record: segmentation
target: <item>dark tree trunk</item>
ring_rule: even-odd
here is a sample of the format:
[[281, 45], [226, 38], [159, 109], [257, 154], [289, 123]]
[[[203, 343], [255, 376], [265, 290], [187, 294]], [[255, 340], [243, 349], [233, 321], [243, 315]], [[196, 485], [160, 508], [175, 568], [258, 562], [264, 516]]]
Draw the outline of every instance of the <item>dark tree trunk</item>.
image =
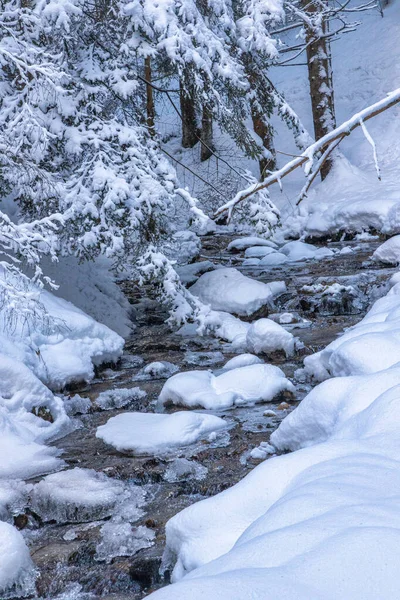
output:
[[181, 79], [180, 88], [180, 108], [182, 120], [182, 146], [185, 148], [193, 148], [198, 141], [197, 124], [195, 101], [195, 97], [193, 89], [189, 84], [185, 84]]
[[155, 109], [154, 100], [153, 89], [150, 84], [152, 80], [151, 58], [146, 56], [145, 63], [145, 80], [150, 83], [146, 83], [146, 120], [148, 129], [151, 136], [154, 137], [155, 133]]
[[[312, 110], [314, 130], [316, 140], [320, 139], [330, 131], [336, 127], [331, 62], [331, 54], [329, 41], [326, 38], [316, 39], [312, 41], [315, 37], [315, 31], [309, 28], [306, 32], [306, 40], [309, 44], [307, 48], [307, 60], [310, 91]], [[324, 164], [321, 170], [321, 178], [325, 179], [332, 167], [332, 160], [330, 157]], [[307, 13], [319, 11], [318, 5], [313, 3], [307, 3]], [[326, 21], [323, 25], [323, 31], [328, 30]]]
[[207, 160], [212, 156], [214, 148], [213, 141], [213, 123], [211, 111], [207, 107], [203, 107], [202, 115], [201, 132], [201, 161]]
[[263, 147], [267, 150], [270, 155], [270, 158], [265, 157], [259, 158], [259, 163], [260, 175], [262, 179], [268, 174], [268, 171], [273, 171], [277, 169], [276, 159], [276, 155], [273, 140], [273, 128], [268, 124], [266, 124], [255, 104], [251, 108], [251, 113], [254, 131], [261, 139]]

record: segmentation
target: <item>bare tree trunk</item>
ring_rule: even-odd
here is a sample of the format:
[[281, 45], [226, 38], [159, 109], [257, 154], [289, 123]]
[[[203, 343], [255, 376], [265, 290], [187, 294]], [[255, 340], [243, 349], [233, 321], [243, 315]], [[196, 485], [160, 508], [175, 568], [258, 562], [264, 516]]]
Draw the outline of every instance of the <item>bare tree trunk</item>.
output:
[[[308, 72], [310, 91], [315, 138], [317, 141], [336, 127], [331, 61], [330, 44], [326, 38], [315, 39], [316, 33], [311, 27], [306, 30]], [[330, 156], [326, 161], [321, 169], [321, 180], [325, 179], [332, 167], [332, 159]], [[315, 13], [320, 10], [317, 4], [306, 2], [306, 9], [308, 13]], [[322, 26], [324, 33], [327, 31], [327, 24], [325, 21]]]
[[184, 83], [181, 79], [180, 86], [180, 108], [182, 120], [182, 146], [185, 148], [193, 148], [198, 141], [196, 112], [195, 103], [195, 99], [193, 89], [190, 84]]
[[213, 123], [211, 111], [206, 107], [204, 105], [202, 113], [201, 134], [201, 142], [203, 142], [201, 145], [201, 161], [208, 160], [212, 156], [214, 148], [213, 141]]
[[151, 136], [154, 137], [155, 133], [155, 109], [154, 100], [153, 89], [150, 84], [152, 80], [151, 58], [146, 56], [145, 61], [145, 80], [150, 83], [146, 83], [146, 120], [148, 129]]

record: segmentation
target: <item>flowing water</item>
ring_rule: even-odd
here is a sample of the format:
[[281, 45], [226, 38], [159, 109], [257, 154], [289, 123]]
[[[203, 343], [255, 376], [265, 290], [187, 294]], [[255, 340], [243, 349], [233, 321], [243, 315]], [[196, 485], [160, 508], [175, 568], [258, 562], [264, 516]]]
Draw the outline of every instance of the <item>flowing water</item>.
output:
[[[77, 466], [96, 470], [123, 482], [127, 490], [142, 489], [142, 501], [139, 507], [120, 504], [117, 517], [80, 523], [44, 523], [33, 513], [21, 516], [19, 523], [29, 545], [33, 559], [38, 568], [37, 597], [65, 600], [91, 600], [99, 597], [105, 600], [137, 600], [169, 581], [168, 565], [160, 571], [165, 539], [164, 527], [167, 520], [188, 505], [233, 486], [261, 461], [250, 458], [250, 450], [269, 439], [270, 434], [310, 389], [310, 384], [296, 383], [296, 397], [278, 397], [274, 402], [226, 410], [217, 414], [231, 422], [231, 429], [213, 442], [202, 442], [161, 457], [135, 457], [118, 452], [95, 437], [97, 427], [124, 410], [151, 411], [166, 378], [144, 378], [140, 376], [142, 365], [155, 361], [170, 361], [182, 371], [193, 369], [218, 369], [234, 355], [229, 345], [211, 337], [180, 336], [169, 331], [165, 323], [168, 314], [159, 304], [146, 300], [135, 283], [126, 281], [123, 285], [136, 315], [137, 329], [127, 342], [124, 356], [119, 365], [102, 371], [94, 382], [71, 392], [94, 400], [101, 391], [140, 386], [148, 395], [139, 397], [123, 409], [102, 411], [94, 408], [77, 418], [78, 428], [54, 444], [63, 450], [63, 457], [70, 469]], [[262, 272], [254, 267], [242, 268], [243, 253], [229, 254], [224, 250], [231, 238], [227, 236], [203, 237], [202, 260], [239, 268], [247, 275], [264, 282], [285, 280], [288, 291], [277, 299], [274, 313], [296, 313], [301, 321], [290, 330], [304, 345], [290, 360], [278, 353], [264, 360], [280, 366], [291, 379], [305, 356], [323, 348], [345, 329], [361, 319], [371, 302], [386, 292], [388, 279], [394, 270], [371, 263], [368, 259], [380, 241], [358, 241], [333, 243], [328, 246], [338, 251], [333, 258], [288, 264]], [[327, 294], [323, 291], [333, 284], [339, 284]]]

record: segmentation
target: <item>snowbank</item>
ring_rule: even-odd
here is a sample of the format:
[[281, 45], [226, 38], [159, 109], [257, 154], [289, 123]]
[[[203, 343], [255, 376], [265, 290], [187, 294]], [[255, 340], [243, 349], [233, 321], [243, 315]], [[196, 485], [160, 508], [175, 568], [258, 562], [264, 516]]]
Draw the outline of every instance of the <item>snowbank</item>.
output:
[[202, 407], [206, 409], [222, 409], [237, 405], [273, 400], [276, 396], [285, 391], [293, 392], [294, 388], [290, 381], [285, 376], [282, 370], [275, 366], [263, 364], [254, 364], [232, 369], [216, 377], [210, 371], [190, 371], [173, 376], [167, 381], [162, 389], [158, 400], [161, 405], [171, 402], [176, 405], [191, 407]]
[[215, 436], [215, 432], [227, 429], [228, 425], [223, 419], [212, 415], [189, 412], [176, 412], [170, 415], [162, 414], [132, 412], [118, 415], [110, 419], [105, 425], [98, 427], [96, 436], [120, 451], [127, 451], [137, 455], [168, 453], [174, 448], [187, 446], [201, 439], [207, 439], [211, 436]]
[[389, 239], [376, 249], [372, 256], [373, 261], [386, 263], [392, 265], [398, 265], [400, 262], [400, 234]]
[[194, 285], [190, 287], [190, 291], [196, 296], [205, 304], [209, 305], [213, 310], [233, 313], [242, 316], [249, 316], [264, 306], [272, 303], [273, 299], [287, 290], [284, 282], [272, 282], [267, 284], [254, 280], [243, 275], [236, 268], [222, 268], [217, 270], [203, 274]]

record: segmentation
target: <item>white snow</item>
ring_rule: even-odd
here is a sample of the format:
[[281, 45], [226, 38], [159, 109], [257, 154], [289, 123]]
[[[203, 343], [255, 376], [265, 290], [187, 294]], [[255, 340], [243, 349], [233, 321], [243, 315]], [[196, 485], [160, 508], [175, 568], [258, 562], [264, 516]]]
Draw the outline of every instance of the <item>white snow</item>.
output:
[[206, 440], [214, 433], [226, 429], [229, 425], [222, 419], [212, 415], [183, 411], [170, 414], [138, 413], [140, 412], [123, 413], [110, 419], [106, 424], [98, 427], [96, 436], [108, 444], [121, 451], [126, 451], [138, 455], [168, 453], [172, 449], [189, 445], [201, 440]]
[[247, 248], [245, 252], [245, 257], [248, 258], [261, 258], [274, 253], [277, 251], [272, 248], [267, 246], [252, 246], [254, 247]]
[[257, 354], [262, 353], [268, 354], [282, 349], [288, 357], [294, 354], [294, 341], [295, 339], [291, 333], [285, 330], [282, 326], [268, 318], [263, 318], [252, 323], [248, 330], [246, 338], [247, 344], [247, 348], [252, 352]]
[[194, 285], [190, 287], [190, 292], [196, 296], [205, 304], [209, 305], [213, 310], [226, 312], [244, 316], [249, 316], [258, 310], [263, 306], [271, 303], [275, 297], [285, 292], [286, 287], [284, 282], [274, 282], [266, 284], [247, 277], [234, 268], [222, 268], [211, 272], [203, 274]]
[[176, 405], [191, 407], [202, 407], [209, 410], [215, 410], [227, 408], [232, 406], [272, 400], [283, 391], [293, 391], [294, 387], [284, 374], [282, 370], [275, 366], [263, 364], [253, 364], [229, 370], [215, 377], [210, 371], [190, 371], [175, 375], [166, 382], [159, 396], [159, 404], [164, 405], [170, 402]]
[[6, 523], [0, 521], [0, 594], [2, 599], [24, 596], [31, 596], [34, 592], [34, 584], [37, 574], [30, 556], [29, 550], [25, 542], [21, 533], [14, 527]]
[[316, 246], [299, 241], [292, 241], [287, 243], [279, 249], [280, 252], [287, 256], [288, 260], [292, 262], [308, 259], [315, 259], [329, 257], [334, 255], [333, 251], [328, 248], [317, 248]]
[[229, 360], [224, 366], [224, 370], [230, 370], [250, 365], [255, 364], [262, 364], [263, 360], [257, 356], [253, 354], [249, 353], [244, 353], [246, 354], [241, 354]]
[[248, 237], [243, 237], [233, 240], [228, 244], [227, 249], [228, 251], [232, 251], [236, 250], [238, 251], [245, 250], [248, 248], [255, 246], [263, 246], [267, 247], [276, 248], [277, 244], [271, 240], [267, 240], [265, 239], [252, 236], [246, 236]]
[[376, 249], [372, 256], [372, 260], [379, 262], [386, 263], [392, 265], [398, 265], [400, 262], [400, 234], [389, 239]]
[[287, 256], [281, 252], [277, 252], [270, 254], [261, 259], [259, 263], [259, 266], [278, 266], [288, 262], [289, 260]]
[[76, 468], [49, 475], [35, 485], [32, 494], [32, 508], [45, 522], [54, 520], [58, 523], [77, 522], [82, 522], [102, 519], [111, 515], [116, 504], [122, 502], [127, 496], [122, 483], [92, 469], [85, 469], [76, 467]]

